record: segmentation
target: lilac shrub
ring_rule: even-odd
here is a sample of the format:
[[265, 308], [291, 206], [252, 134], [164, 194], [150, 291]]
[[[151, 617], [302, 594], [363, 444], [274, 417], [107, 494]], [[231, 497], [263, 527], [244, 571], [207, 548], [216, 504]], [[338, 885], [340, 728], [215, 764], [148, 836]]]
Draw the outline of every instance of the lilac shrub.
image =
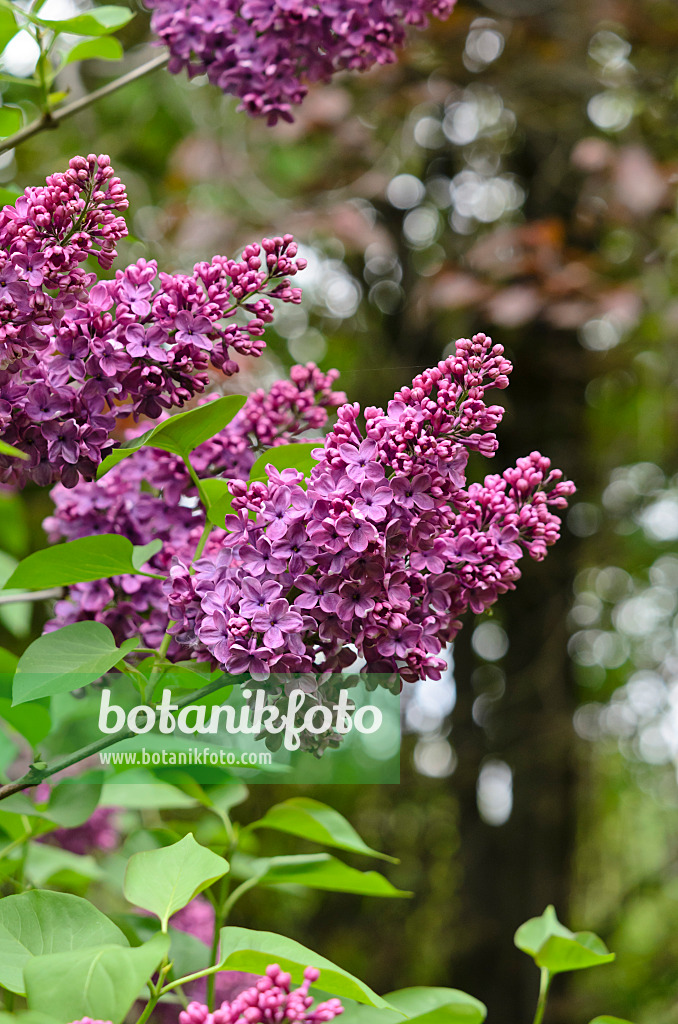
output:
[[[117, 243], [128, 231], [120, 214], [128, 205], [124, 187], [112, 170], [108, 156], [73, 157], [66, 172], [50, 175], [45, 186], [28, 188], [13, 206], [5, 206], [0, 214], [0, 438], [31, 456], [27, 462], [0, 454], [0, 482], [21, 484], [28, 478], [43, 486], [58, 481], [71, 488], [82, 478], [92, 480], [101, 461], [114, 444], [111, 434], [118, 419], [129, 415], [156, 418], [169, 408], [179, 407], [207, 388], [209, 367], [230, 376], [239, 370], [234, 355], [260, 355], [265, 325], [273, 321], [273, 300], [299, 303], [300, 291], [287, 280], [304, 267], [291, 234], [246, 246], [239, 261], [219, 256], [195, 266], [192, 274], [159, 274], [156, 262], [142, 259], [115, 274], [114, 280], [99, 280], [82, 265], [93, 254], [105, 270], [115, 262]], [[234, 317], [241, 308], [247, 320], [241, 325]]]
[[152, 12], [152, 29], [170, 50], [169, 71], [177, 73], [185, 69], [190, 77], [206, 73], [211, 83], [240, 99], [240, 108], [253, 116], [265, 116], [271, 125], [281, 118], [291, 122], [291, 107], [302, 102], [309, 82], [327, 81], [340, 70], [365, 71], [375, 65], [392, 63], [405, 41], [407, 26], [426, 27], [429, 15], [445, 20], [451, 12], [456, 0], [277, 0], [147, 0]]

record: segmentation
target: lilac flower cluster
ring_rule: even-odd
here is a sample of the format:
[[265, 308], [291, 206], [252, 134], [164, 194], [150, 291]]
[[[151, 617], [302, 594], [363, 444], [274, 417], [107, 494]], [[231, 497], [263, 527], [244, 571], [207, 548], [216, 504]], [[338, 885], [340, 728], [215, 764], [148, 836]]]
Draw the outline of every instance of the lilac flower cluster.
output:
[[326, 81], [339, 70], [365, 71], [375, 65], [394, 62], [397, 49], [404, 45], [407, 26], [426, 27], [429, 14], [444, 20], [452, 12], [454, 0], [325, 0], [147, 0], [153, 12], [152, 29], [170, 49], [169, 71], [177, 73], [185, 69], [190, 77], [206, 73], [211, 83], [240, 99], [242, 109], [254, 116], [265, 116], [271, 125], [281, 118], [291, 122], [291, 107], [302, 102], [309, 82]]
[[455, 353], [396, 394], [386, 409], [366, 408], [364, 433], [358, 425], [359, 405], [349, 403], [339, 408], [337, 423], [315, 455], [319, 460], [307, 482], [298, 470], [268, 468], [267, 482], [231, 482], [235, 514], [226, 517], [226, 529], [193, 567], [177, 558], [165, 585], [175, 637], [233, 675], [248, 674], [259, 682], [281, 672], [326, 678], [361, 660], [361, 672], [391, 675], [410, 682], [426, 677], [439, 678], [446, 665], [440, 651], [458, 633], [464, 611], [482, 612], [515, 584], [524, 552], [540, 560], [559, 535], [560, 522], [553, 510], [563, 508], [574, 487], [536, 451], [514, 467], [466, 488], [465, 471], [469, 451], [492, 455], [497, 447], [495, 431], [504, 408], [486, 403], [487, 390], [506, 387], [511, 366], [500, 347], [481, 334], [457, 342]]
[[[113, 172], [108, 156], [73, 157], [66, 172], [50, 175], [44, 187], [28, 188], [13, 206], [5, 206], [0, 215], [0, 438], [29, 454], [29, 462], [0, 455], [0, 483], [23, 483], [27, 477], [44, 486], [58, 480], [72, 488], [80, 478], [92, 479], [103, 456], [113, 445], [111, 434], [118, 418], [131, 414], [155, 418], [172, 406], [180, 406], [206, 389], [209, 366], [229, 376], [239, 370], [233, 355], [260, 355], [265, 325], [273, 321], [273, 300], [298, 303], [302, 294], [288, 282], [305, 265], [290, 234], [246, 246], [239, 261], [219, 256], [195, 266], [192, 275], [159, 273], [155, 261], [140, 260], [116, 274], [114, 280], [100, 280], [81, 265], [94, 253], [103, 268], [110, 268], [116, 256], [116, 243], [128, 232], [120, 213], [128, 204], [124, 188]], [[234, 316], [242, 308], [247, 319], [240, 325]]]
[[291, 990], [291, 975], [275, 964], [267, 966], [265, 975], [250, 988], [240, 993], [230, 1002], [224, 1001], [212, 1014], [206, 1005], [192, 1001], [179, 1015], [179, 1024], [275, 1024], [280, 1024], [287, 1021], [302, 1024], [318, 1024], [331, 1021], [345, 1010], [338, 998], [332, 998], [313, 1007], [313, 997], [309, 995], [309, 986], [318, 980], [320, 973], [316, 968], [307, 967], [304, 972], [304, 980], [299, 988]]
[[[51, 540], [70, 539], [101, 533], [118, 533], [141, 545], [155, 539], [163, 540], [163, 548], [149, 563], [157, 573], [167, 573], [174, 558], [190, 562], [205, 524], [204, 511], [198, 501], [197, 491], [182, 460], [172, 454], [145, 447], [95, 482], [82, 481], [70, 490], [59, 484], [51, 491], [56, 511], [43, 523]], [[199, 478], [223, 477], [246, 480], [256, 455], [255, 447], [268, 447], [303, 439], [306, 431], [320, 431], [327, 421], [328, 412], [347, 400], [343, 393], [332, 390], [338, 372], [323, 373], [312, 364], [291, 367], [289, 379], [278, 381], [266, 393], [262, 388], [253, 392], [232, 422], [221, 432], [192, 452], [191, 460]], [[146, 646], [158, 647], [169, 622], [168, 603], [160, 581], [141, 576], [126, 576], [71, 586], [67, 599], [57, 602], [54, 619], [46, 628], [53, 629], [83, 619], [96, 619], [108, 625], [118, 642], [140, 633]], [[207, 550], [217, 553], [223, 533], [215, 529], [208, 542]], [[168, 654], [172, 658], [185, 657], [186, 649], [174, 640]]]

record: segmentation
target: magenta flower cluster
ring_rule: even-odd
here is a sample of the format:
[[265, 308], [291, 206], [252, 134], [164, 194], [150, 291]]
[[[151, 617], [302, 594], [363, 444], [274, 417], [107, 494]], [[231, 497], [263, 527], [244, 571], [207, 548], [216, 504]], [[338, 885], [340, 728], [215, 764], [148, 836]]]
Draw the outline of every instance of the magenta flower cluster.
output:
[[[158, 538], [164, 546], [150, 563], [156, 573], [168, 573], [174, 557], [186, 562], [191, 560], [205, 523], [204, 511], [182, 459], [157, 449], [144, 448], [111, 470], [97, 482], [81, 482], [70, 490], [59, 484], [51, 491], [56, 510], [43, 524], [51, 540], [70, 539], [101, 533], [118, 533], [141, 545]], [[199, 478], [225, 477], [246, 480], [256, 455], [253, 445], [267, 447], [304, 439], [307, 431], [319, 432], [325, 425], [329, 412], [346, 401], [345, 394], [332, 389], [338, 372], [323, 373], [312, 364], [291, 367], [289, 379], [276, 382], [267, 393], [260, 388], [248, 396], [246, 404], [226, 429], [196, 449], [190, 457]], [[118, 642], [140, 633], [146, 646], [158, 647], [169, 622], [168, 602], [160, 581], [140, 576], [127, 576], [74, 585], [69, 589], [68, 598], [56, 603], [55, 618], [47, 627], [53, 629], [83, 619], [98, 619], [112, 630]], [[218, 552], [223, 532], [214, 529], [206, 550]], [[168, 653], [171, 658], [185, 657], [186, 649], [174, 640]]]
[[[116, 256], [116, 243], [128, 232], [123, 218], [118, 215], [128, 204], [123, 185], [114, 174], [107, 156], [73, 157], [66, 172], [50, 175], [44, 187], [34, 187], [0, 213], [0, 438], [29, 454], [29, 462], [0, 455], [0, 482], [23, 483], [27, 477], [44, 486], [58, 480], [72, 488], [80, 478], [92, 479], [102, 458], [114, 444], [111, 433], [120, 417], [145, 415], [154, 419], [170, 407], [179, 406], [206, 389], [210, 366], [228, 376], [239, 369], [233, 355], [260, 355], [264, 328], [274, 317], [273, 299], [298, 304], [301, 292], [287, 280], [305, 265], [290, 234], [247, 246], [238, 261], [219, 256], [195, 266], [192, 274], [159, 274], [156, 262], [142, 259], [115, 274], [114, 280], [100, 280], [81, 265], [94, 253], [103, 268], [110, 268]], [[242, 325], [235, 319], [239, 309], [245, 312]]]
[[524, 553], [540, 560], [559, 535], [560, 522], [554, 510], [563, 508], [575, 488], [536, 451], [503, 473], [466, 487], [465, 472], [469, 451], [491, 456], [498, 447], [495, 432], [504, 408], [485, 402], [489, 389], [506, 387], [511, 366], [500, 347], [483, 334], [457, 342], [455, 353], [396, 394], [386, 409], [366, 408], [364, 431], [360, 427], [358, 404], [346, 404], [338, 410], [338, 422], [315, 453], [319, 460], [307, 482], [298, 470], [268, 468], [268, 482], [230, 484], [236, 514], [226, 517], [226, 530], [189, 572], [189, 562], [176, 559], [166, 584], [173, 635], [228, 672], [262, 681], [274, 674], [305, 673], [318, 678], [356, 664], [366, 673], [393, 674], [410, 683], [425, 677], [439, 678], [446, 665], [441, 650], [458, 633], [464, 611], [482, 612], [515, 584]]
[[338, 998], [332, 998], [313, 1007], [313, 997], [309, 995], [309, 986], [318, 980], [320, 973], [316, 968], [307, 967], [304, 972], [304, 980], [299, 988], [291, 990], [291, 975], [274, 964], [267, 967], [265, 975], [252, 986], [239, 994], [231, 1002], [225, 1001], [212, 1013], [204, 1003], [192, 1002], [179, 1015], [179, 1024], [261, 1024], [281, 1024], [288, 1021], [303, 1024], [318, 1024], [331, 1021], [345, 1010]]
[[169, 70], [176, 73], [184, 69], [192, 76], [206, 73], [211, 83], [240, 99], [241, 108], [251, 115], [266, 117], [270, 125], [280, 118], [291, 121], [291, 107], [302, 102], [309, 82], [326, 81], [340, 70], [364, 71], [375, 65], [394, 62], [397, 49], [404, 45], [407, 26], [426, 27], [429, 14], [444, 20], [451, 12], [456, 0], [282, 0], [148, 0], [153, 13], [152, 29], [170, 50]]

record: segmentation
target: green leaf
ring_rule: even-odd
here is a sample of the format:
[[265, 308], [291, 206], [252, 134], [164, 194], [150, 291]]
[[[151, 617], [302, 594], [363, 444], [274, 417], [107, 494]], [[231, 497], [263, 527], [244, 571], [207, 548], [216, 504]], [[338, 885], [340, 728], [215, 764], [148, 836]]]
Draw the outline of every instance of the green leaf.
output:
[[34, 704], [29, 707], [12, 707], [11, 699], [2, 697], [0, 701], [0, 718], [9, 724], [9, 726], [26, 739], [33, 748], [50, 733], [51, 726], [51, 719], [48, 709], [38, 704]]
[[413, 987], [389, 993], [385, 997], [389, 1004], [418, 1024], [482, 1024], [486, 1017], [487, 1011], [483, 1003], [468, 994], [456, 989], [430, 987]]
[[[128, 538], [113, 534], [100, 534], [81, 538], [52, 546], [30, 554], [20, 562], [5, 584], [5, 589], [41, 589], [109, 578], [115, 576], [141, 574], [137, 566], [142, 564], [158, 550], [159, 540], [135, 550]], [[148, 550], [154, 545], [154, 549], [149, 556]]]
[[72, 624], [40, 637], [29, 646], [19, 661], [13, 683], [13, 706], [42, 697], [68, 692], [97, 680], [122, 660], [127, 654], [138, 646], [139, 638], [128, 639], [118, 648], [111, 632], [104, 624], [93, 621], [85, 621]]
[[148, 772], [142, 770], [125, 772], [125, 782], [108, 782], [104, 784], [100, 801], [100, 806], [121, 807], [134, 810], [191, 808], [196, 806], [195, 799], [174, 786], [158, 781]]
[[269, 828], [328, 846], [397, 863], [397, 859], [370, 848], [362, 839], [350, 823], [336, 810], [316, 800], [306, 797], [295, 797], [276, 805], [269, 809], [263, 817], [249, 826], [250, 829]]
[[140, 572], [144, 565], [162, 549], [162, 540], [156, 539], [144, 545], [133, 547], [132, 556], [132, 562], [136, 570]]
[[233, 513], [232, 498], [228, 490], [229, 481], [218, 478], [209, 478], [201, 481], [202, 492], [208, 504], [207, 511], [207, 518], [212, 524], [224, 529], [225, 515]]
[[382, 875], [374, 871], [362, 872], [345, 864], [328, 853], [306, 855], [286, 856], [255, 860], [250, 866], [249, 876], [257, 876], [259, 885], [267, 886], [288, 885], [301, 885], [309, 888], [379, 897], [407, 897], [412, 894], [397, 889]]
[[82, 15], [60, 20], [50, 20], [33, 17], [35, 22], [57, 33], [70, 33], [78, 35], [95, 36], [107, 35], [125, 26], [134, 16], [134, 12], [124, 7], [110, 5], [95, 8]]
[[610, 1016], [599, 1016], [590, 1022], [590, 1024], [633, 1024], [629, 1021], [628, 1020]]
[[[8, 896], [0, 901], [0, 985], [18, 994], [25, 994], [24, 970], [33, 959], [57, 950], [63, 953], [108, 943], [126, 946], [127, 942], [122, 932], [104, 915], [86, 900], [69, 894], [34, 890], [24, 894]], [[51, 1011], [52, 1007], [44, 1006], [45, 1012]]]
[[[23, 126], [23, 113], [20, 108], [12, 106], [2, 106], [0, 109], [0, 137], [5, 138], [17, 132]], [[3, 454], [26, 459], [28, 456], [5, 442], [0, 442], [0, 452]]]
[[[8, 186], [0, 188], [0, 206], [9, 205], [14, 205], [17, 198], [24, 193], [17, 188]], [[0, 453], [9, 454], [14, 454], [18, 457], [28, 460], [29, 456], [25, 453], [9, 445], [5, 442], [0, 441]]]
[[54, 1017], [39, 1013], [28, 1011], [21, 1011], [18, 1013], [8, 1013], [0, 1012], [0, 1024], [59, 1024]]
[[117, 60], [122, 58], [124, 52], [121, 43], [115, 37], [103, 36], [97, 39], [87, 40], [77, 44], [69, 51], [64, 60], [64, 66], [73, 63], [90, 59]]
[[250, 480], [266, 479], [266, 466], [270, 464], [280, 471], [286, 468], [296, 468], [308, 477], [313, 467], [319, 461], [311, 456], [311, 452], [322, 446], [322, 439], [313, 442], [288, 444], [274, 447], [266, 451], [257, 458], [250, 471]]
[[319, 987], [335, 996], [348, 998], [379, 1008], [388, 1008], [388, 1003], [360, 980], [315, 952], [297, 942], [282, 935], [243, 928], [227, 927], [220, 932], [220, 952], [219, 969], [249, 972], [263, 975], [267, 966], [273, 962], [278, 963], [283, 970], [290, 973], [295, 984], [302, 984], [304, 968], [311, 965], [321, 970]]
[[46, 816], [57, 825], [64, 828], [73, 828], [81, 825], [88, 820], [97, 808], [102, 786], [94, 783], [84, 783], [77, 780], [61, 782], [51, 792], [49, 802], [45, 811]]
[[19, 29], [14, 12], [8, 8], [2, 7], [0, 10], [0, 51], [2, 51], [10, 40], [16, 35]]
[[246, 401], [246, 396], [234, 395], [220, 398], [182, 413], [176, 414], [140, 436], [123, 443], [101, 462], [97, 474], [98, 480], [122, 460], [146, 446], [163, 450], [185, 458], [197, 447], [221, 431], [234, 418]]
[[575, 933], [571, 939], [560, 936], [552, 936], [548, 938], [537, 954], [535, 961], [539, 967], [545, 968], [552, 974], [588, 968], [612, 962], [615, 958], [615, 954], [609, 952], [603, 941], [592, 933], [582, 932]]
[[[0, 109], [0, 135], [11, 135], [22, 126], [22, 113], [13, 106], [3, 106]], [[9, 455], [16, 459], [24, 459], [25, 463], [30, 458], [26, 453], [14, 448], [14, 444], [7, 444], [7, 441], [0, 440], [0, 455]], [[14, 110], [18, 115], [18, 122], [15, 127], [7, 131], [4, 130], [6, 125], [12, 117]], [[14, 203], [13, 199], [8, 199], [6, 203]], [[5, 192], [9, 189], [1, 189]]]
[[86, 888], [87, 883], [100, 880], [106, 877], [106, 873], [91, 855], [80, 855], [59, 847], [41, 843], [31, 843], [28, 849], [24, 868], [27, 879], [36, 887], [62, 882], [69, 887], [73, 887]]
[[534, 958], [550, 936], [560, 936], [571, 939], [573, 933], [558, 921], [554, 907], [550, 904], [544, 912], [541, 917], [530, 919], [519, 927], [514, 936], [514, 944], [521, 950]]
[[211, 787], [209, 790], [204, 790], [200, 798], [204, 805], [215, 811], [220, 817], [222, 813], [228, 813], [234, 807], [244, 802], [249, 794], [246, 786], [239, 783], [234, 783]]
[[549, 906], [540, 918], [533, 918], [524, 924], [517, 930], [514, 940], [517, 947], [531, 956], [539, 967], [547, 969], [551, 974], [586, 968], [611, 962], [615, 958], [599, 937], [589, 932], [573, 933], [558, 921], [554, 908]]
[[133, 855], [128, 862], [124, 883], [124, 895], [128, 901], [156, 915], [161, 921], [164, 930], [170, 917], [189, 903], [202, 891], [229, 871], [229, 865], [226, 860], [196, 842], [190, 832], [181, 840], [173, 845], [156, 850], [139, 852]]
[[31, 959], [25, 970], [28, 1005], [30, 1009], [51, 1014], [64, 1024], [87, 1017], [120, 1024], [169, 949], [169, 937], [159, 933], [144, 945], [134, 948], [125, 948], [119, 945], [100, 945], [73, 952], [61, 952]]

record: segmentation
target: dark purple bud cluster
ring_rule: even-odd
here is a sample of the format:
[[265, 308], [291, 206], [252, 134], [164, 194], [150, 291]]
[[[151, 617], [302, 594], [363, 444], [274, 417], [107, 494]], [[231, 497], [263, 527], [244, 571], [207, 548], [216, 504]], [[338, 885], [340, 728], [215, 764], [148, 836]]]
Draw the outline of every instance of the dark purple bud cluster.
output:
[[375, 65], [394, 62], [397, 50], [404, 45], [407, 26], [425, 27], [430, 15], [444, 20], [452, 12], [454, 0], [260, 0], [148, 0], [153, 13], [152, 28], [170, 50], [169, 70], [176, 73], [186, 69], [190, 77], [206, 73], [211, 83], [240, 99], [242, 109], [254, 116], [263, 116], [273, 125], [280, 118], [291, 122], [291, 107], [302, 102], [309, 82], [327, 81], [340, 70], [365, 71]]

